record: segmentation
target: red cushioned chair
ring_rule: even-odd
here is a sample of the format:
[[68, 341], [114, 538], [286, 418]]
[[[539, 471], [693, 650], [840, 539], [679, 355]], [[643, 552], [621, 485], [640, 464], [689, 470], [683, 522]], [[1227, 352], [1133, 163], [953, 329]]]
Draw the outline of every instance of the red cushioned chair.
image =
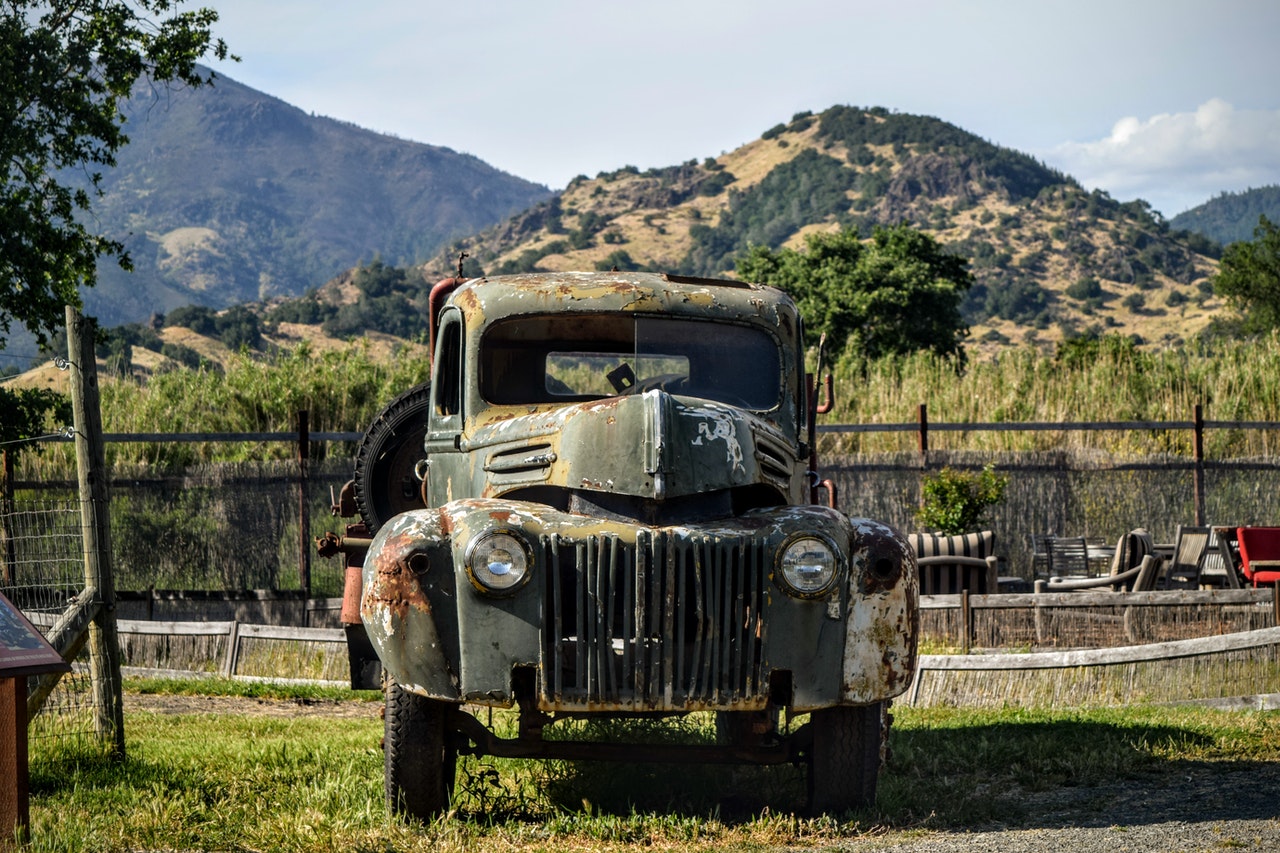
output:
[[1262, 585], [1274, 584], [1280, 580], [1280, 527], [1241, 527], [1237, 530], [1241, 563], [1241, 569], [1245, 577], [1255, 587]]

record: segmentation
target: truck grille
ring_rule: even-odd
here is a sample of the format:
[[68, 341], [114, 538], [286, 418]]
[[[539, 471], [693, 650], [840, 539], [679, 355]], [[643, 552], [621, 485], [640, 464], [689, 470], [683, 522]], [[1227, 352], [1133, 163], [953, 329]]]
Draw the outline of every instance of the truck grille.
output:
[[641, 531], [634, 546], [607, 534], [574, 541], [550, 535], [542, 538], [545, 561], [550, 570], [543, 634], [542, 701], [558, 708], [692, 710], [709, 707], [728, 708], [767, 693], [762, 657], [765, 628], [764, 612], [769, 572], [765, 546], [750, 540], [693, 537]]

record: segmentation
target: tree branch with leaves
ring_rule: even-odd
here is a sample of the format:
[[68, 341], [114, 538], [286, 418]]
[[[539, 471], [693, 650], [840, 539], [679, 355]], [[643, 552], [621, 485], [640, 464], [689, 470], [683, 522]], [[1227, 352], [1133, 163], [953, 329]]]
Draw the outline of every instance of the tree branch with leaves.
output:
[[95, 284], [97, 259], [110, 256], [126, 270], [132, 267], [122, 243], [92, 230], [92, 198], [100, 193], [102, 170], [114, 166], [116, 152], [128, 142], [119, 106], [141, 80], [156, 85], [173, 83], [196, 87], [212, 83], [214, 76], [196, 64], [204, 58], [231, 59], [226, 44], [211, 33], [219, 15], [209, 7], [182, 11], [183, 0], [0, 0], [0, 349], [16, 320], [27, 327], [43, 346], [64, 317], [64, 304], [80, 305], [79, 288]]

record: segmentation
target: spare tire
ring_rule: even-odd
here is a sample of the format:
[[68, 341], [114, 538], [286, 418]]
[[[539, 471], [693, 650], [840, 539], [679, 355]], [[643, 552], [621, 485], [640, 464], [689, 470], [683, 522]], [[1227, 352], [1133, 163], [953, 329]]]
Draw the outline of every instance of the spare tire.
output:
[[392, 517], [406, 511], [423, 507], [423, 485], [417, 474], [418, 463], [426, 457], [423, 447], [427, 429], [430, 404], [430, 382], [414, 387], [396, 397], [376, 417], [357, 447], [354, 480], [355, 499], [358, 512], [372, 535]]

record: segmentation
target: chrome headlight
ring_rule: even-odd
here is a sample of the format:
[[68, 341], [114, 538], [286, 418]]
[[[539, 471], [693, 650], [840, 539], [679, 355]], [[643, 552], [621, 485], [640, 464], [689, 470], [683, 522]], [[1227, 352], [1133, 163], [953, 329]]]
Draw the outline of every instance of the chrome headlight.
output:
[[474, 584], [482, 591], [499, 594], [507, 593], [516, 589], [527, 579], [530, 562], [529, 547], [521, 537], [505, 531], [483, 533], [474, 539], [468, 548], [465, 560], [467, 571]]
[[816, 597], [826, 592], [832, 585], [837, 575], [838, 561], [836, 549], [828, 540], [810, 535], [802, 535], [790, 539], [781, 551], [778, 561], [778, 566], [784, 587], [793, 594], [800, 597]]

